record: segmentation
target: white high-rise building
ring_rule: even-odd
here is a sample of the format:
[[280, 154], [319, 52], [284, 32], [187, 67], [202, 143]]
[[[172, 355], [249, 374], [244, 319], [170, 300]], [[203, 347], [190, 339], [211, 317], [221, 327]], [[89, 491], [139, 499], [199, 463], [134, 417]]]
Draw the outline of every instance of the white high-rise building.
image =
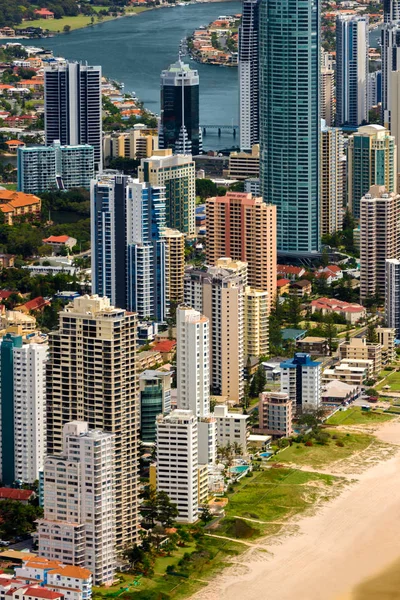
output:
[[384, 14], [384, 22], [387, 23], [400, 21], [400, 0], [383, 0]]
[[185, 306], [180, 306], [177, 310], [177, 405], [179, 409], [191, 410], [198, 419], [198, 444], [199, 464], [215, 463], [216, 441], [216, 427], [215, 420], [210, 414], [209, 346], [209, 320], [198, 311]]
[[321, 401], [321, 363], [312, 360], [310, 355], [306, 353], [296, 353], [293, 359], [288, 360], [280, 364], [281, 372], [281, 392], [287, 394], [293, 403], [293, 414], [310, 412], [319, 408]]
[[369, 43], [369, 16], [339, 15], [336, 21], [336, 98], [337, 102], [336, 109], [336, 126], [347, 124], [357, 127], [368, 120], [368, 81], [369, 63], [368, 59]]
[[392, 82], [391, 73], [400, 70], [400, 23], [392, 22], [388, 22], [383, 25], [381, 33], [382, 76], [381, 81], [382, 111], [382, 123], [390, 130], [393, 136], [391, 124], [391, 115], [392, 109], [398, 109], [393, 102], [391, 92]]
[[251, 150], [252, 146], [259, 143], [259, 60], [258, 37], [258, 16], [260, 0], [244, 0], [242, 8], [242, 19], [239, 32], [238, 67], [239, 77], [239, 114], [240, 136], [240, 148], [242, 151]]
[[198, 425], [196, 416], [189, 410], [175, 410], [165, 416], [161, 415], [157, 416], [157, 491], [163, 491], [167, 493], [172, 502], [176, 504], [179, 511], [177, 522], [192, 523], [198, 520], [199, 493], [198, 482]]
[[45, 452], [46, 428], [46, 402], [45, 387], [46, 365], [48, 353], [48, 343], [42, 339], [43, 343], [33, 343], [40, 338], [32, 337], [32, 343], [23, 343], [22, 335], [6, 334], [0, 344], [0, 355], [1, 381], [0, 386], [1, 396], [0, 427], [1, 431], [0, 462], [0, 477], [4, 485], [11, 485], [17, 480], [32, 484], [39, 476], [39, 472], [43, 467]]
[[114, 447], [114, 435], [97, 430], [89, 430], [87, 422], [73, 421], [64, 425], [63, 432], [63, 454], [46, 457], [44, 467], [44, 518], [38, 520], [39, 548], [39, 555], [68, 564], [85, 567], [92, 572], [95, 585], [108, 584], [113, 583], [116, 564], [115, 557], [115, 535], [116, 529], [114, 480], [115, 476]]
[[400, 338], [400, 260], [396, 258], [386, 260], [386, 278], [385, 301], [385, 315], [386, 327], [393, 328], [396, 330], [396, 337]]

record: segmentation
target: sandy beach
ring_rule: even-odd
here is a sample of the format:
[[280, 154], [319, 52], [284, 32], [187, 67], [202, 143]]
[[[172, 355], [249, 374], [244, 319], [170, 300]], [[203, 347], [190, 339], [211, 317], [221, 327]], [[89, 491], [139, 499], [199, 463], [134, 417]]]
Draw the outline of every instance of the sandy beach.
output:
[[[283, 537], [277, 542], [267, 542], [264, 549], [258, 544], [240, 557], [236, 564], [219, 575], [209, 586], [192, 597], [198, 600], [259, 600], [266, 597], [281, 600], [349, 600], [363, 598], [357, 593], [353, 596], [352, 592], [360, 583], [389, 569], [400, 557], [400, 452], [395, 452], [392, 457], [369, 468], [363, 473], [347, 474], [349, 478], [357, 481], [348, 486], [338, 497], [318, 509], [314, 515], [301, 518], [297, 523], [299, 534]], [[383, 424], [375, 433], [379, 440], [400, 446], [400, 420]], [[375, 595], [376, 600], [400, 597], [400, 590], [398, 596]]]

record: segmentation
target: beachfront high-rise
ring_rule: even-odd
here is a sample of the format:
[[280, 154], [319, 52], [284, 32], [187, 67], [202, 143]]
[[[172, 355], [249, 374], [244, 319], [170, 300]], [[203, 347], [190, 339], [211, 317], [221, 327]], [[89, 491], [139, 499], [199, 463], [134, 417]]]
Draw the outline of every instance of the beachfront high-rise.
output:
[[386, 260], [386, 274], [385, 297], [385, 320], [387, 326], [396, 330], [396, 337], [400, 338], [400, 260], [396, 258]]
[[344, 139], [343, 132], [338, 128], [328, 127], [322, 120], [321, 136], [321, 235], [331, 234], [342, 229], [344, 196], [344, 178], [346, 171], [346, 160], [344, 152]]
[[165, 228], [165, 188], [152, 186], [126, 176], [105, 173], [92, 181], [91, 196], [92, 278], [93, 291], [101, 296], [107, 296], [115, 306], [137, 312], [140, 319], [152, 318], [160, 322], [165, 322], [168, 311], [168, 268], [167, 245], [162, 236]]
[[202, 145], [199, 121], [199, 76], [197, 70], [191, 69], [189, 65], [184, 63], [180, 59], [161, 73], [161, 117], [159, 141], [159, 148], [171, 148], [175, 154], [190, 154], [197, 155], [202, 152]]
[[348, 139], [347, 164], [348, 182], [347, 180], [348, 207], [356, 218], [360, 218], [360, 202], [362, 197], [369, 192], [370, 188], [375, 185], [385, 186], [387, 193], [395, 192], [397, 188], [396, 166], [397, 162], [397, 151], [394, 136], [390, 135], [389, 131], [380, 125], [373, 124], [361, 127], [352, 135]]
[[259, 52], [258, 44], [259, 34], [259, 8], [260, 0], [244, 0], [242, 6], [242, 18], [239, 30], [238, 53], [239, 95], [239, 116], [240, 138], [240, 149], [243, 151], [249, 151], [253, 146], [259, 142]]
[[192, 523], [198, 520], [199, 493], [198, 488], [198, 427], [197, 418], [191, 410], [175, 410], [165, 416], [161, 415], [157, 416], [157, 491], [162, 491], [167, 493], [171, 501], [176, 504], [179, 512], [177, 522]]
[[141, 441], [145, 443], [155, 443], [156, 439], [156, 417], [160, 414], [166, 414], [170, 412], [171, 408], [171, 387], [172, 373], [159, 370], [145, 370], [139, 375], [140, 397], [140, 419]]
[[206, 203], [207, 231], [206, 260], [208, 265], [214, 265], [222, 257], [229, 257], [234, 260], [248, 262], [248, 284], [254, 288], [268, 291], [270, 305], [276, 295], [276, 267], [277, 263], [276, 234], [276, 206], [264, 202], [262, 198], [253, 198], [251, 193], [228, 192], [225, 196], [209, 198]]
[[171, 149], [155, 151], [151, 158], [143, 159], [138, 170], [139, 181], [149, 183], [153, 186], [164, 186], [166, 202], [166, 226], [189, 235], [195, 234], [195, 164], [191, 156], [173, 155]]
[[29, 146], [18, 149], [18, 175], [17, 190], [26, 193], [35, 194], [52, 190], [68, 190], [74, 188], [90, 188], [90, 183], [94, 176], [94, 147], [87, 144], [72, 146], [62, 146], [58, 141], [49, 146]]
[[102, 115], [101, 82], [102, 75], [100, 66], [90, 66], [75, 62], [62, 63], [58, 62], [44, 69], [45, 87], [45, 141], [47, 146], [58, 140], [63, 145], [73, 145], [88, 144], [94, 147], [95, 170], [102, 170]]
[[385, 291], [385, 276], [386, 260], [400, 257], [400, 240], [399, 236], [400, 228], [400, 195], [394, 192], [388, 193], [384, 186], [372, 186], [368, 193], [361, 199], [360, 210], [360, 293], [361, 301], [378, 293], [383, 295]]
[[368, 60], [369, 42], [369, 16], [354, 15], [339, 15], [336, 20], [336, 126], [349, 125], [355, 128], [368, 121], [368, 82], [369, 64]]
[[49, 334], [49, 361], [47, 365], [46, 387], [47, 395], [47, 454], [61, 454], [63, 450], [63, 424], [73, 420], [87, 421], [90, 429], [98, 429], [115, 434], [115, 496], [116, 518], [116, 544], [118, 552], [138, 540], [138, 459], [139, 437], [139, 400], [138, 379], [136, 373], [136, 342], [137, 320], [136, 315], [110, 305], [109, 299], [96, 296], [84, 296], [75, 299], [59, 313], [59, 329]]
[[170, 305], [174, 304], [176, 306], [183, 302], [184, 294], [183, 295], [184, 283], [185, 259], [185, 235], [175, 229], [166, 228], [163, 232], [163, 239], [166, 243], [169, 269], [168, 274], [168, 294]]
[[319, 216], [320, 126], [319, 101], [320, 77], [320, 0], [261, 0], [259, 12], [260, 93], [260, 171], [261, 193], [264, 201], [277, 205], [277, 252], [288, 255], [310, 255], [318, 252], [320, 248]]
[[236, 403], [240, 402], [243, 397], [244, 387], [243, 375], [244, 367], [244, 295], [247, 279], [247, 264], [239, 261], [234, 261], [229, 258], [222, 258], [217, 261], [215, 266], [209, 267], [207, 271], [188, 268], [185, 275], [184, 292], [185, 305], [194, 308], [209, 319], [210, 327], [210, 380], [212, 393], [219, 396], [225, 396]]
[[48, 345], [45, 338], [31, 335], [29, 343], [24, 343], [21, 335], [7, 333], [0, 343], [0, 428], [1, 432], [0, 459], [0, 478], [4, 485], [11, 486], [18, 480], [32, 484], [39, 476], [39, 472], [42, 468], [45, 454], [46, 434], [46, 393], [45, 386]]
[[293, 415], [304, 413], [311, 412], [319, 408], [321, 400], [321, 362], [313, 361], [308, 353], [295, 353], [293, 359], [287, 360], [280, 364], [281, 372], [281, 392], [287, 394], [292, 401]]
[[111, 585], [114, 579], [116, 565], [115, 546], [115, 480], [117, 476], [115, 468], [115, 438], [112, 434], [87, 428], [89, 424], [80, 420], [64, 424], [62, 450], [60, 454], [45, 456], [43, 479], [44, 493], [44, 517], [38, 520], [39, 555], [49, 559], [78, 567], [86, 567], [93, 575], [93, 582], [97, 585]]

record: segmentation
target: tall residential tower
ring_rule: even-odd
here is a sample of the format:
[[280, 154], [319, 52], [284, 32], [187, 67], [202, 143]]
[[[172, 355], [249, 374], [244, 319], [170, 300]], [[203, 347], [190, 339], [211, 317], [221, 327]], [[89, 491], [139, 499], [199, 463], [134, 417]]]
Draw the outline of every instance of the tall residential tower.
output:
[[310, 255], [320, 250], [319, 213], [320, 127], [319, 105], [320, 71], [320, 9], [318, 0], [261, 0], [259, 12], [260, 32], [259, 46], [260, 54], [260, 168], [261, 194], [265, 202], [277, 205], [277, 238], [278, 252], [290, 255]]
[[240, 149], [243, 151], [250, 151], [253, 145], [259, 143], [259, 48], [258, 44], [259, 36], [259, 8], [260, 0], [244, 0], [242, 7], [242, 16], [241, 25], [239, 29], [239, 45], [238, 60], [239, 82], [239, 114], [240, 136]]

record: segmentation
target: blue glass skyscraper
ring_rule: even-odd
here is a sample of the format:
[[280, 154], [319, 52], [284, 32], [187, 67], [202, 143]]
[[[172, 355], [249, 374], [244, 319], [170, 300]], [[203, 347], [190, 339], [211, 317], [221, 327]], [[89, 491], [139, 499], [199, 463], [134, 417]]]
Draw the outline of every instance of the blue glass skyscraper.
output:
[[168, 312], [168, 265], [167, 246], [163, 236], [165, 225], [166, 206], [164, 186], [156, 187], [125, 176], [106, 173], [98, 176], [97, 180], [92, 181], [91, 196], [92, 277], [93, 291], [102, 296], [107, 296], [115, 306], [136, 312], [141, 319], [153, 319], [164, 323]]
[[319, 104], [320, 66], [320, 15], [319, 0], [261, 0], [259, 12], [260, 90], [260, 173], [261, 189], [264, 201], [277, 205], [277, 241], [279, 253], [299, 256], [317, 253], [320, 247], [319, 216], [320, 125]]

